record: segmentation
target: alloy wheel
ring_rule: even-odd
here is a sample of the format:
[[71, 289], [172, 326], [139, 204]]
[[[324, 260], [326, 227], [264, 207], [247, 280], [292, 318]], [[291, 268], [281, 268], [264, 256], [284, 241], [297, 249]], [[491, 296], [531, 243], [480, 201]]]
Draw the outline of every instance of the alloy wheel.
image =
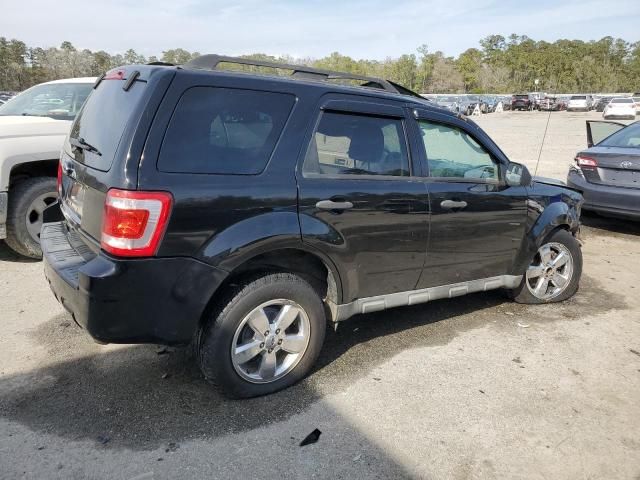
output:
[[543, 300], [549, 300], [559, 295], [567, 288], [571, 281], [573, 273], [573, 258], [570, 252], [566, 246], [560, 243], [553, 242], [545, 244], [540, 247], [526, 273], [526, 281], [529, 291], [537, 298]]
[[303, 357], [309, 344], [310, 330], [310, 323], [308, 315], [301, 306], [287, 299], [276, 299], [264, 303], [255, 308], [242, 320], [235, 333], [231, 347], [231, 358], [234, 369], [244, 379], [253, 383], [271, 383], [291, 372]]

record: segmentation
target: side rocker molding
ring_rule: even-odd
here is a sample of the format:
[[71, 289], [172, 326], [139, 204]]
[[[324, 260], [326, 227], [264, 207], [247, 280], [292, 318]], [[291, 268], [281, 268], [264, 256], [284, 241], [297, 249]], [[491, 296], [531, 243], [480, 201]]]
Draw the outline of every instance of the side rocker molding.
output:
[[364, 314], [396, 307], [420, 304], [439, 299], [451, 298], [476, 292], [487, 291], [502, 288], [515, 288], [521, 283], [522, 275], [504, 275], [447, 285], [426, 288], [418, 290], [408, 291], [358, 299], [352, 302], [335, 306], [336, 314], [334, 318], [336, 322], [345, 320], [356, 314]]

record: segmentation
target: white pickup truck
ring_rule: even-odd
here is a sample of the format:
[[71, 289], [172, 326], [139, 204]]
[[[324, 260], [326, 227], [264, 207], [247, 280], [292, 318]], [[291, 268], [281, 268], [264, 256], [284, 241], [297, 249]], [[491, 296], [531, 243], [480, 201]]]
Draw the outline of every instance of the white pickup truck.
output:
[[59, 154], [72, 122], [91, 91], [96, 78], [73, 78], [53, 81], [37, 85], [23, 92], [0, 106], [0, 236], [12, 250], [26, 257], [41, 258], [39, 239], [43, 209], [56, 200], [57, 193], [56, 182]]

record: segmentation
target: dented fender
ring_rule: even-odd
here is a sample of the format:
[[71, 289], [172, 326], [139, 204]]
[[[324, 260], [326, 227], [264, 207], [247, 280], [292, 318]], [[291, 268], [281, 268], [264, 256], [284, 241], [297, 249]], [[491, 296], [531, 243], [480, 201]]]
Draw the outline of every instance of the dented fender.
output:
[[513, 266], [512, 273], [520, 275], [525, 271], [535, 253], [552, 232], [560, 228], [568, 230], [575, 236], [579, 232], [581, 208], [584, 201], [582, 195], [573, 190], [553, 185], [534, 182], [529, 192], [529, 197], [527, 201], [527, 229], [520, 249]]

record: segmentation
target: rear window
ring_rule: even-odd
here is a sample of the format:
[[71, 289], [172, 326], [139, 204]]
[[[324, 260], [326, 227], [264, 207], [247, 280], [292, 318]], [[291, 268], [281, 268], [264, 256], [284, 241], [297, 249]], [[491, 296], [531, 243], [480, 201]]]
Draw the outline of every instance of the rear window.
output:
[[613, 98], [615, 99], [611, 100], [611, 103], [618, 103], [622, 104], [623, 103], [627, 104], [631, 104], [635, 102], [630, 98]]
[[527, 99], [530, 97], [527, 95], [515, 95], [514, 97], [517, 99]]
[[164, 138], [158, 161], [158, 169], [163, 172], [178, 173], [230, 174], [258, 174], [264, 170], [295, 102], [294, 95], [280, 93], [212, 87], [192, 87], [183, 94], [174, 112]]
[[[82, 139], [96, 149], [100, 154], [85, 150], [80, 154], [75, 155], [76, 160], [98, 170], [107, 171], [111, 166], [121, 138], [129, 120], [140, 104], [145, 91], [146, 83], [136, 81], [128, 91], [123, 90], [123, 80], [103, 80], [96, 89], [92, 91], [76, 119], [69, 134], [70, 138]], [[73, 152], [67, 152], [73, 156]]]
[[585, 96], [572, 96], [571, 95], [570, 100], [585, 100], [588, 98]]

